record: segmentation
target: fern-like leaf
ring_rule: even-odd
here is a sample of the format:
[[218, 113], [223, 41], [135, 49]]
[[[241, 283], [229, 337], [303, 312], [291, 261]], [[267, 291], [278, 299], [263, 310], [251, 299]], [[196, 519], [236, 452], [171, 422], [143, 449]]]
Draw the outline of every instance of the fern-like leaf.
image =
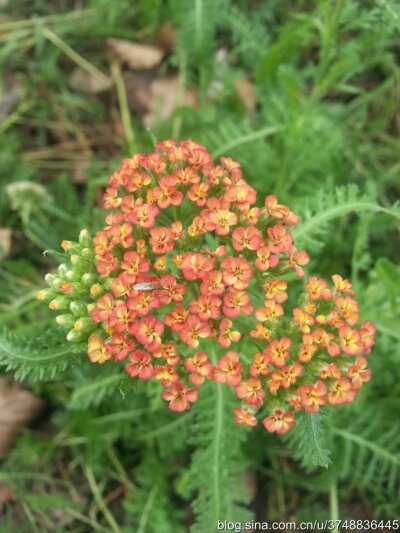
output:
[[400, 424], [394, 420], [390, 427], [386, 428], [382, 424], [382, 413], [374, 411], [370, 411], [356, 421], [352, 416], [352, 424], [348, 427], [331, 427], [330, 430], [336, 442], [335, 460], [337, 471], [340, 472], [340, 477], [349, 481], [356, 482], [371, 489], [379, 488], [389, 498], [400, 502]]
[[76, 377], [75, 386], [67, 406], [71, 409], [85, 409], [97, 406], [108, 396], [118, 393], [120, 386], [123, 382], [125, 374], [121, 366], [117, 366], [111, 361], [102, 366], [89, 364], [95, 368], [90, 368], [88, 373], [83, 376], [83, 368], [80, 366]]
[[65, 332], [58, 328], [54, 328], [47, 331], [37, 338], [22, 338], [7, 332], [0, 333], [0, 365], [5, 366], [7, 371], [11, 370], [15, 370], [15, 378], [21, 380], [28, 377], [34, 381], [52, 379], [58, 374], [66, 369], [76, 358], [76, 353], [83, 350], [83, 346], [68, 342], [65, 337]]
[[246, 508], [249, 498], [249, 494], [240, 477], [246, 467], [246, 461], [240, 449], [240, 443], [245, 434], [235, 423], [233, 418], [234, 398], [231, 390], [225, 385], [216, 385], [210, 382], [206, 385], [199, 400], [195, 405], [197, 421], [193, 426], [194, 435], [190, 440], [196, 446], [190, 470], [191, 488], [197, 491], [197, 495], [192, 505], [197, 519], [195, 524], [191, 529], [191, 533], [207, 533], [216, 530], [217, 520], [225, 520], [239, 522], [245, 522], [251, 520], [251, 514]]
[[297, 418], [296, 426], [284, 437], [290, 447], [294, 449], [295, 457], [300, 460], [303, 467], [308, 471], [314, 470], [316, 466], [322, 466], [327, 468], [330, 462], [330, 453], [325, 446], [325, 427], [320, 414], [303, 414]]
[[302, 221], [292, 232], [294, 239], [298, 246], [302, 246], [306, 245], [310, 248], [318, 248], [323, 242], [322, 236], [327, 228], [328, 223], [336, 218], [342, 217], [350, 213], [357, 213], [363, 211], [386, 214], [400, 221], [400, 203], [398, 202], [389, 208], [382, 207], [370, 197], [360, 194], [359, 188], [355, 184], [351, 184], [346, 187], [337, 187], [333, 193], [321, 192], [318, 196], [316, 211], [309, 211], [302, 217]]

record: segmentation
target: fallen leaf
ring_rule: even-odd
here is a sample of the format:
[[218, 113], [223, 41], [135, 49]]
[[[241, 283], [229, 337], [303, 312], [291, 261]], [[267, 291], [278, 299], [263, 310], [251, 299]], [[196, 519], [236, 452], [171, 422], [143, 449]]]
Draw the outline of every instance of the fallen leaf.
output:
[[155, 46], [140, 44], [125, 40], [119, 39], [109, 38], [106, 42], [109, 49], [117, 62], [121, 64], [126, 64], [131, 70], [147, 70], [159, 65], [164, 57], [164, 51], [160, 48]]
[[242, 101], [248, 113], [251, 114], [255, 112], [256, 108], [256, 103], [254, 91], [254, 87], [251, 81], [245, 78], [235, 80], [235, 89], [237, 94]]
[[177, 38], [176, 31], [169, 23], [165, 23], [160, 26], [159, 32], [156, 38], [156, 43], [167, 55], [173, 52], [175, 48]]
[[198, 104], [198, 95], [196, 90], [184, 90], [182, 101], [180, 101], [179, 96], [180, 87], [179, 84], [179, 79], [177, 75], [172, 75], [156, 79], [150, 84], [149, 97], [149, 112], [142, 117], [142, 124], [146, 127], [150, 127], [160, 120], [167, 120], [177, 106], [187, 106], [196, 109]]
[[151, 108], [151, 102], [150, 85], [155, 79], [157, 73], [154, 71], [131, 72], [127, 72], [123, 74], [128, 106], [130, 110], [140, 115], [148, 112]]
[[10, 228], [0, 228], [0, 258], [2, 257], [6, 257], [10, 255], [12, 246], [12, 229]]
[[73, 89], [90, 95], [94, 95], [110, 90], [114, 84], [114, 80], [110, 77], [104, 75], [104, 78], [100, 79], [90, 74], [86, 71], [80, 68], [76, 68], [69, 77], [68, 81], [68, 85]]
[[15, 500], [15, 494], [13, 490], [1, 481], [0, 482], [0, 513], [2, 512], [4, 508], [6, 503], [10, 502]]
[[5, 379], [0, 379], [0, 458], [4, 458], [12, 446], [15, 437], [23, 431], [34, 418], [36, 418], [45, 405], [43, 400], [34, 396], [29, 390], [24, 389], [15, 382], [11, 382]]

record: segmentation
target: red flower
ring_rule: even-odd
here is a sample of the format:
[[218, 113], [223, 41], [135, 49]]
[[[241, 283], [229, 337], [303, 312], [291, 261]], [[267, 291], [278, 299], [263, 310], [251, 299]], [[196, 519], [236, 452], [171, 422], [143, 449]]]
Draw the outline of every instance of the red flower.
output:
[[170, 402], [169, 406], [170, 410], [178, 412], [182, 412], [186, 410], [190, 409], [190, 402], [195, 402], [198, 398], [198, 389], [194, 388], [187, 388], [183, 383], [177, 382], [172, 384], [171, 389], [162, 391], [162, 396], [165, 400]]
[[228, 351], [226, 355], [220, 358], [218, 362], [217, 367], [214, 372], [214, 380], [218, 383], [226, 383], [231, 386], [235, 387], [239, 385], [241, 381], [241, 370], [242, 366], [239, 362], [239, 356], [238, 352]]
[[136, 350], [130, 354], [129, 358], [131, 362], [125, 365], [125, 369], [128, 374], [132, 377], [137, 376], [141, 379], [149, 379], [153, 374], [153, 368], [151, 362], [152, 360], [150, 354], [143, 350], [138, 349], [140, 350]]
[[268, 432], [275, 432], [278, 434], [283, 434], [290, 430], [296, 423], [293, 413], [288, 411], [283, 413], [281, 410], [275, 410], [274, 414], [264, 419], [262, 423]]

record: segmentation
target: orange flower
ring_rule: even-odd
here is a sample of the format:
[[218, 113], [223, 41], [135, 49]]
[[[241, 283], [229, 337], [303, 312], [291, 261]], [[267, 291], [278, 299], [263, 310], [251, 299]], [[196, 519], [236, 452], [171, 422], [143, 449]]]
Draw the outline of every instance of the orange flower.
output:
[[126, 279], [130, 281], [131, 283], [135, 282], [136, 278], [139, 274], [139, 273], [146, 272], [150, 269], [149, 260], [140, 258], [136, 251], [130, 251], [124, 253], [124, 257], [121, 266], [122, 270], [126, 270]]
[[197, 316], [193, 315], [189, 315], [186, 320], [182, 328], [179, 332], [181, 340], [191, 348], [196, 349], [199, 344], [198, 338], [206, 338], [211, 336], [211, 328], [209, 324], [204, 322], [201, 322]]
[[272, 361], [270, 356], [267, 352], [267, 349], [262, 354], [259, 352], [255, 352], [252, 365], [249, 371], [252, 376], [255, 377], [259, 375], [265, 375], [269, 374], [270, 370], [269, 370], [268, 366]]
[[302, 332], [307, 333], [311, 332], [310, 331], [310, 327], [309, 326], [314, 324], [315, 323], [315, 319], [309, 315], [310, 314], [304, 312], [301, 308], [297, 307], [292, 310], [293, 314], [293, 321], [299, 325]]
[[162, 392], [163, 399], [170, 402], [169, 405], [170, 410], [178, 412], [182, 412], [186, 410], [190, 409], [190, 402], [195, 402], [198, 398], [198, 389], [194, 388], [187, 388], [183, 383], [177, 382], [172, 384], [171, 388]]
[[187, 280], [202, 279], [205, 277], [206, 273], [212, 270], [214, 266], [213, 262], [207, 257], [199, 253], [190, 253], [185, 256], [182, 262], [181, 266], [183, 275]]
[[201, 321], [207, 321], [210, 319], [216, 319], [220, 317], [220, 312], [221, 300], [216, 296], [201, 295], [194, 301], [190, 302], [189, 307], [189, 311], [192, 313], [197, 314]]
[[289, 231], [285, 229], [285, 227], [281, 225], [277, 225], [267, 229], [268, 236], [270, 237], [269, 248], [271, 252], [275, 254], [287, 252], [289, 249], [293, 241], [293, 238]]
[[142, 204], [135, 205], [131, 212], [128, 213], [127, 217], [129, 222], [136, 224], [145, 229], [153, 227], [155, 223], [155, 218], [159, 212], [159, 210], [154, 204], [150, 203], [144, 203]]
[[271, 380], [280, 382], [281, 386], [287, 389], [293, 384], [295, 384], [297, 377], [303, 373], [303, 367], [297, 362], [292, 365], [293, 366], [288, 366], [284, 365], [281, 370], [274, 370], [271, 374]]
[[336, 363], [334, 363], [327, 365], [322, 371], [321, 369], [319, 376], [323, 379], [331, 378], [337, 379], [341, 377], [342, 375], [342, 371], [338, 368]]
[[201, 294], [213, 295], [216, 296], [221, 295], [225, 291], [226, 287], [223, 281], [223, 276], [222, 272], [216, 270], [212, 270], [206, 273], [200, 286], [200, 290]]
[[303, 385], [297, 389], [297, 394], [299, 395], [301, 403], [305, 409], [306, 413], [316, 413], [319, 411], [319, 407], [325, 404], [326, 400], [325, 395], [327, 391], [326, 385], [322, 381], [318, 380], [315, 385]]
[[245, 291], [239, 291], [231, 290], [224, 296], [224, 303], [223, 312], [226, 316], [231, 318], [239, 316], [241, 312], [246, 316], [250, 316], [254, 310], [254, 306], [250, 301], [249, 296]]
[[305, 334], [302, 336], [303, 342], [303, 343], [301, 347], [301, 351], [299, 352], [298, 357], [299, 361], [303, 362], [307, 362], [310, 361], [314, 353], [317, 351], [318, 347], [314, 344], [313, 345], [314, 339], [314, 338], [312, 334]]
[[227, 348], [230, 346], [231, 342], [237, 342], [241, 339], [241, 335], [239, 331], [233, 331], [230, 329], [234, 323], [232, 321], [226, 318], [223, 318], [220, 323], [220, 333], [217, 340], [222, 347]]
[[153, 375], [156, 379], [160, 380], [163, 387], [168, 387], [177, 381], [178, 381], [179, 377], [178, 373], [174, 371], [174, 367], [171, 365], [166, 365], [164, 366], [158, 365], [154, 367]]
[[280, 339], [274, 339], [269, 342], [268, 349], [264, 352], [270, 359], [272, 363], [281, 368], [284, 365], [285, 359], [289, 357], [289, 352], [288, 348], [292, 345], [292, 341], [287, 337], [283, 337]]
[[257, 258], [255, 261], [255, 265], [260, 271], [264, 272], [270, 268], [274, 268], [279, 262], [279, 257], [275, 255], [271, 255], [271, 249], [267, 246], [263, 246], [257, 250]]
[[335, 304], [337, 308], [341, 313], [342, 316], [350, 326], [354, 326], [359, 320], [359, 316], [358, 313], [359, 309], [357, 301], [349, 296], [345, 297], [340, 296], [335, 299]]
[[241, 369], [242, 367], [239, 361], [239, 353], [234, 351], [230, 351], [226, 353], [226, 355], [221, 357], [217, 363], [217, 367], [214, 372], [214, 380], [218, 383], [226, 383], [231, 386], [236, 387], [241, 383]]
[[88, 342], [88, 355], [92, 363], [96, 363], [103, 364], [104, 362], [112, 357], [112, 353], [109, 345], [105, 343], [103, 339], [95, 336], [91, 336]]
[[256, 319], [262, 322], [269, 320], [273, 320], [280, 316], [284, 315], [284, 310], [282, 306], [273, 300], [265, 300], [265, 307], [256, 309], [255, 315]]
[[353, 355], [361, 353], [363, 349], [363, 344], [359, 332], [355, 330], [351, 330], [350, 326], [341, 326], [338, 331], [340, 339], [341, 348], [344, 353], [349, 355]]
[[91, 310], [90, 313], [91, 318], [96, 322], [106, 322], [111, 314], [115, 307], [115, 303], [113, 297], [110, 293], [106, 293], [106, 294], [98, 299], [96, 303], [96, 307]]
[[262, 422], [264, 426], [268, 432], [275, 432], [278, 434], [283, 434], [290, 430], [296, 423], [295, 418], [293, 413], [289, 411], [284, 412], [278, 409], [274, 411], [274, 414], [270, 416], [265, 418]]
[[149, 316], [144, 318], [137, 322], [132, 332], [136, 337], [139, 342], [146, 346], [146, 349], [152, 352], [159, 348], [161, 344], [161, 336], [164, 330], [164, 324], [160, 321], [151, 316]]
[[261, 387], [261, 380], [253, 377], [249, 379], [245, 382], [241, 382], [236, 388], [236, 393], [239, 399], [245, 399], [246, 403], [257, 407], [261, 407], [263, 403], [263, 399], [265, 394]]
[[352, 385], [347, 378], [339, 378], [332, 384], [329, 391], [327, 395], [328, 402], [333, 405], [334, 404], [341, 404], [354, 401], [357, 394], [357, 390], [351, 386]]
[[350, 366], [347, 372], [348, 377], [351, 378], [352, 387], [357, 389], [360, 388], [363, 382], [369, 382], [371, 374], [371, 369], [366, 369], [367, 365], [367, 359], [364, 357], [357, 357], [355, 365]]
[[254, 426], [257, 425], [257, 420], [253, 414], [252, 414], [247, 410], [243, 408], [235, 408], [234, 411], [235, 417], [235, 421], [238, 425], [242, 425], [244, 427]]
[[212, 363], [208, 360], [208, 356], [206, 352], [197, 352], [193, 358], [189, 358], [184, 361], [184, 367], [192, 373], [190, 379], [191, 383], [197, 386], [201, 386], [204, 382], [206, 378], [208, 379], [212, 379], [214, 370]]
[[332, 291], [327, 288], [327, 283], [324, 279], [319, 279], [315, 276], [309, 276], [309, 282], [303, 286], [308, 290], [309, 294], [309, 298], [312, 300], [317, 300], [321, 298], [327, 300], [332, 298]]
[[151, 358], [150, 354], [143, 350], [139, 349], [131, 353], [129, 357], [130, 363], [126, 364], [125, 369], [128, 374], [132, 377], [138, 376], [140, 380], [141, 379], [149, 379], [153, 374], [153, 367], [151, 363]]
[[261, 235], [258, 229], [253, 226], [247, 228], [241, 227], [236, 228], [232, 233], [233, 243], [232, 245], [235, 250], [240, 251], [244, 249], [254, 250], [258, 250], [260, 248], [262, 241]]
[[149, 242], [152, 246], [153, 252], [157, 254], [164, 254], [170, 251], [174, 248], [174, 240], [172, 231], [168, 228], [160, 227], [156, 227], [158, 228], [151, 229], [150, 232], [151, 237]]
[[335, 274], [337, 275], [332, 275], [331, 277], [334, 283], [335, 288], [338, 292], [342, 292], [351, 295], [356, 295], [355, 291], [351, 290], [352, 284], [347, 279], [343, 280], [342, 276]]
[[223, 268], [223, 280], [225, 284], [231, 286], [235, 289], [242, 290], [248, 287], [252, 276], [252, 269], [250, 265], [245, 258], [239, 257], [235, 258], [231, 256], [227, 256], [221, 263], [221, 267]]
[[174, 176], [165, 176], [160, 178], [158, 182], [159, 186], [152, 191], [154, 197], [157, 202], [159, 207], [163, 209], [168, 208], [171, 204], [177, 206], [181, 204], [183, 199], [183, 194], [175, 188], [177, 180]]
[[255, 325], [255, 329], [250, 331], [249, 335], [253, 338], [259, 338], [267, 340], [270, 338], [270, 333], [264, 325], [260, 323], [256, 323]]
[[287, 289], [287, 281], [283, 280], [273, 279], [269, 279], [264, 287], [266, 294], [266, 300], [275, 300], [278, 304], [282, 303], [288, 299], [288, 295], [286, 291]]

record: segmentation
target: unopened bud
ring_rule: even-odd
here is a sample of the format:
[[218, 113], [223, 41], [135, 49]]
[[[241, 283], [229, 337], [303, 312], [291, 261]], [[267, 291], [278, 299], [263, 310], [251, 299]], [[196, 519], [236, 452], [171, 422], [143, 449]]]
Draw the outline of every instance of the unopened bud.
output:
[[76, 301], [71, 301], [69, 306], [71, 311], [75, 317], [83, 317], [88, 315], [87, 307], [84, 303]]
[[70, 301], [68, 297], [64, 296], [58, 296], [51, 301], [49, 305], [49, 308], [53, 310], [60, 310], [67, 309], [69, 305]]
[[71, 329], [74, 325], [75, 320], [72, 314], [61, 314], [63, 315], [58, 315], [55, 320], [56, 320], [57, 324], [67, 329]]
[[76, 342], [82, 340], [84, 336], [84, 332], [79, 330], [73, 329], [72, 329], [68, 332], [67, 336], [67, 340], [70, 342]]
[[84, 317], [77, 320], [74, 324], [74, 329], [78, 331], [79, 331], [89, 332], [95, 329], [96, 325], [93, 320], [89, 317]]

